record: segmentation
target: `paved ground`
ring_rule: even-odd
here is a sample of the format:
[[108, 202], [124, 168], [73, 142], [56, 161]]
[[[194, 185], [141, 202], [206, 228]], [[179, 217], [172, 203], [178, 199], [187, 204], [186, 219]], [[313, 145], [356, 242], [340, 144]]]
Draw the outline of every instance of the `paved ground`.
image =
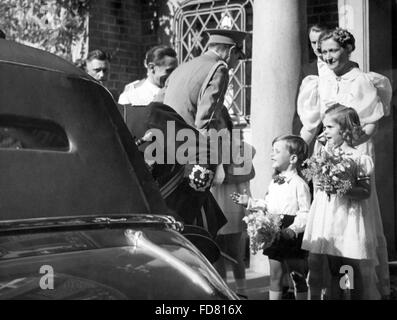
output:
[[[246, 271], [247, 285], [247, 295], [249, 300], [268, 300], [269, 296], [268, 294], [269, 286], [269, 276], [268, 272], [258, 273], [248, 268]], [[397, 300], [397, 261], [395, 261], [390, 263], [391, 292], [390, 300]], [[228, 284], [234, 291], [236, 287], [233, 280], [233, 276], [231, 270], [228, 273]]]

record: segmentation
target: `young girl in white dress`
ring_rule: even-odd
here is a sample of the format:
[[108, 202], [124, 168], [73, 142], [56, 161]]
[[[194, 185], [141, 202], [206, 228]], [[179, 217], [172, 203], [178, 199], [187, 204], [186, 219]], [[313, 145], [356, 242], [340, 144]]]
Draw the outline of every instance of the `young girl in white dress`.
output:
[[302, 238], [306, 223], [306, 219], [310, 206], [311, 199], [309, 187], [299, 174], [301, 166], [308, 154], [308, 147], [301, 137], [292, 135], [286, 135], [276, 138], [273, 142], [273, 148], [271, 156], [276, 175], [270, 183], [265, 199], [254, 199], [245, 194], [233, 193], [232, 198], [234, 202], [244, 206], [249, 210], [260, 210], [267, 213], [282, 216], [281, 223], [281, 231], [279, 235], [270, 247], [263, 250], [263, 254], [268, 256], [270, 265], [270, 285], [269, 296], [270, 300], [282, 300], [282, 280], [286, 270], [290, 274], [295, 288], [295, 299], [300, 300], [307, 300], [307, 293], [308, 289], [306, 281], [307, 271], [307, 252], [301, 249]]
[[359, 117], [355, 110], [336, 103], [326, 111], [323, 121], [324, 129], [324, 135], [327, 140], [326, 146], [320, 148], [318, 152], [323, 152], [327, 149], [340, 148], [354, 163], [357, 179], [351, 190], [343, 196], [331, 195], [319, 189], [315, 181], [314, 199], [310, 210], [301, 248], [309, 251], [309, 286], [312, 299], [319, 299], [324, 268], [324, 263], [328, 264], [331, 282], [327, 296], [331, 299], [343, 299], [346, 292], [341, 284], [342, 272], [343, 268], [352, 268], [352, 275], [350, 279], [352, 299], [364, 299], [379, 298], [379, 293], [374, 292], [377, 280], [375, 270], [379, 262], [376, 251], [377, 245], [376, 227], [368, 216], [373, 214], [370, 201], [372, 175], [374, 171], [374, 164], [372, 158], [357, 148], [353, 148], [353, 140], [362, 134]]

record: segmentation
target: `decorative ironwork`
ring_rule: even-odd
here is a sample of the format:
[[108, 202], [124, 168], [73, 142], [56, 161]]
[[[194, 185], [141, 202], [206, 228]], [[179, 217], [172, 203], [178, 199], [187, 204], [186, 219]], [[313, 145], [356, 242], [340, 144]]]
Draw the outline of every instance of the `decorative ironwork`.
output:
[[[175, 37], [176, 35], [175, 44], [180, 64], [202, 54], [207, 48], [208, 36], [205, 30], [211, 28], [221, 28], [252, 32], [253, 4], [253, 0], [237, 1], [239, 0], [213, 0], [209, 1], [203, 0], [199, 1], [187, 1], [183, 3], [176, 13], [174, 22]], [[241, 120], [250, 114], [251, 76], [251, 69], [252, 61], [251, 50], [252, 46], [250, 36], [244, 46], [244, 50], [247, 54], [247, 59], [240, 62], [238, 66], [231, 72], [230, 77], [229, 89], [225, 99], [225, 104], [230, 104], [237, 118]]]

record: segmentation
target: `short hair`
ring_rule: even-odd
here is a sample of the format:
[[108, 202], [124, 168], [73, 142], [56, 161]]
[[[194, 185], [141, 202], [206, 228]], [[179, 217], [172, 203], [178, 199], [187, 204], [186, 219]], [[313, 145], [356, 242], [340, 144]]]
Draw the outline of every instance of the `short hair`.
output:
[[309, 149], [307, 143], [300, 136], [294, 135], [284, 135], [277, 137], [273, 140], [272, 145], [273, 145], [277, 142], [281, 141], [285, 141], [288, 150], [291, 155], [296, 155], [298, 159], [297, 163], [297, 167], [298, 171], [300, 170], [303, 163], [308, 157]]
[[329, 39], [332, 39], [338, 43], [341, 47], [345, 49], [349, 46], [351, 46], [350, 51], [352, 53], [355, 49], [355, 39], [353, 35], [347, 30], [342, 28], [337, 27], [320, 35], [319, 41], [320, 47], [321, 49], [321, 43]]
[[341, 133], [343, 140], [347, 142], [352, 147], [354, 137], [358, 137], [362, 135], [363, 131], [361, 125], [359, 116], [355, 109], [348, 107], [338, 103], [336, 103], [328, 108], [325, 113], [324, 117], [327, 116], [331, 117], [340, 127]]
[[146, 53], [144, 63], [145, 67], [147, 67], [149, 63], [153, 63], [156, 65], [158, 65], [162, 63], [162, 59], [166, 56], [173, 57], [171, 58], [176, 58], [177, 56], [175, 50], [168, 46], [164, 45], [158, 45], [149, 49]]
[[95, 59], [103, 61], [110, 61], [110, 56], [105, 52], [99, 49], [95, 49], [95, 50], [90, 51], [87, 56], [86, 61], [91, 61]]
[[6, 35], [4, 31], [0, 29], [0, 39], [6, 39]]
[[84, 71], [86, 71], [87, 62], [91, 61], [95, 59], [102, 61], [110, 61], [110, 55], [103, 51], [99, 49], [96, 49], [89, 52], [86, 59], [77, 59], [74, 63], [75, 66], [83, 70]]
[[317, 23], [310, 25], [308, 29], [308, 33], [313, 32], [311, 31], [322, 33], [327, 31], [330, 30], [330, 26], [328, 24], [322, 23]]

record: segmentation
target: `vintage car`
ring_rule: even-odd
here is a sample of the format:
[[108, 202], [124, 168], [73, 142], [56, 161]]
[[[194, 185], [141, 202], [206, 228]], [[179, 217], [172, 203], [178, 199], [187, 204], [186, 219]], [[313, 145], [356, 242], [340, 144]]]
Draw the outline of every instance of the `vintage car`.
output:
[[72, 64], [52, 54], [0, 38], [0, 282], [0, 299], [238, 299], [216, 272], [208, 259], [215, 259], [204, 230], [182, 225], [172, 214], [165, 204], [121, 115], [109, 91]]

